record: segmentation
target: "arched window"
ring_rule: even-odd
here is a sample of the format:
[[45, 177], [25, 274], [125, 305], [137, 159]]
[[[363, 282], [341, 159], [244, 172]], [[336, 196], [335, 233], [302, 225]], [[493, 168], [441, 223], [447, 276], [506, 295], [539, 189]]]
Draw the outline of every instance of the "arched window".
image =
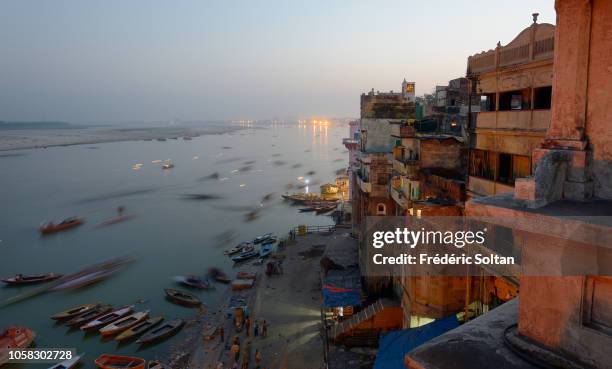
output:
[[384, 203], [381, 203], [377, 204], [377, 209], [376, 214], [379, 215], [386, 215], [386, 205]]

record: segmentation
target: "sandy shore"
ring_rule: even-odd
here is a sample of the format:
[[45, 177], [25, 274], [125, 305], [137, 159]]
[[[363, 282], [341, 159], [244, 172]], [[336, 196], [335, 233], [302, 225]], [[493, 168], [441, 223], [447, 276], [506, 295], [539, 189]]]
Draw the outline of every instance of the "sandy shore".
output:
[[75, 145], [104, 143], [110, 142], [165, 139], [189, 137], [196, 137], [201, 135], [222, 134], [242, 129], [238, 126], [229, 126], [213, 125], [211, 126], [141, 127], [133, 128], [107, 127], [99, 127], [63, 129], [19, 129], [0, 130], [0, 151], [40, 148]]

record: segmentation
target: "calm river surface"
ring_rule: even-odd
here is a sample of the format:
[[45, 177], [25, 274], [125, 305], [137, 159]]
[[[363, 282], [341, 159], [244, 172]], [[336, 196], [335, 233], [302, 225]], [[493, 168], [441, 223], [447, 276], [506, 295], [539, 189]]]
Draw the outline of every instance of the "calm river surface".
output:
[[[138, 260], [110, 278], [90, 287], [71, 291], [46, 293], [0, 309], [0, 329], [10, 325], [25, 325], [37, 331], [36, 346], [40, 348], [68, 347], [87, 354], [83, 367], [94, 367], [93, 360], [101, 353], [133, 354], [148, 359], [165, 356], [170, 346], [185, 337], [180, 334], [160, 344], [140, 350], [137, 344], [123, 345], [53, 323], [48, 316], [72, 306], [99, 301], [121, 306], [143, 299], [148, 302], [136, 306], [137, 310], [151, 309], [151, 316], [193, 318], [196, 312], [172, 304], [164, 299], [163, 289], [176, 286], [172, 279], [175, 275], [202, 274], [210, 267], [217, 265], [233, 277], [232, 262], [221, 253], [236, 243], [267, 232], [285, 236], [290, 228], [299, 224], [320, 225], [333, 223], [329, 217], [303, 213], [283, 202], [280, 195], [285, 192], [287, 183], [297, 183], [301, 175], [315, 183], [333, 182], [337, 168], [346, 167], [347, 155], [340, 139], [348, 134], [346, 125], [319, 127], [288, 124], [256, 127], [219, 135], [205, 135], [188, 140], [122, 142], [14, 151], [0, 159], [0, 276], [49, 272], [70, 273], [95, 262], [122, 255], [134, 255]], [[86, 223], [81, 227], [42, 238], [36, 229], [42, 221], [48, 219], [58, 220], [73, 215], [86, 217]], [[116, 215], [116, 207], [126, 206], [126, 213], [137, 215], [134, 219], [107, 227], [98, 227], [99, 223]], [[207, 304], [214, 307], [226, 287], [219, 284], [214, 292], [194, 292]], [[26, 291], [31, 287], [17, 288], [1, 287], [0, 301]], [[221, 197], [213, 200], [184, 199], [184, 194], [209, 194]], [[163, 171], [159, 164], [151, 161], [171, 159], [177, 167]], [[245, 213], [260, 207], [259, 218], [246, 222]], [[261, 205], [263, 195], [275, 193], [272, 200]], [[50, 367], [46, 365], [14, 365], [9, 367]], [[213, 173], [218, 173], [218, 179], [205, 179]], [[236, 235], [233, 240], [226, 240], [230, 234]], [[319, 191], [317, 184], [310, 191]]]

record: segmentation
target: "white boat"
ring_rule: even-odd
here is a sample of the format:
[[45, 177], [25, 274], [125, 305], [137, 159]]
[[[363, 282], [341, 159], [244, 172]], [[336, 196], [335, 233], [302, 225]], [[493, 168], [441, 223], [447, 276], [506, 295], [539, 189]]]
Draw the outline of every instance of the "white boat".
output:
[[75, 367], [76, 365], [85, 354], [84, 353], [74, 356], [70, 359], [68, 359], [50, 367], [49, 369], [69, 369]]

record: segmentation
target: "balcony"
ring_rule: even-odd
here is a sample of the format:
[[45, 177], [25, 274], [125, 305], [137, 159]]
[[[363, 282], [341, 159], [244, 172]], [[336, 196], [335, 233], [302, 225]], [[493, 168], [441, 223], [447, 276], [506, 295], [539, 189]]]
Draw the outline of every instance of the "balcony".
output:
[[372, 191], [372, 186], [369, 180], [364, 180], [360, 174], [359, 173], [356, 177], [356, 178], [358, 185], [362, 192], [367, 193], [371, 193]]
[[405, 209], [409, 208], [408, 207], [408, 201], [406, 197], [400, 188], [398, 188], [391, 186], [390, 192], [391, 194], [391, 198], [401, 207]]
[[506, 129], [544, 131], [549, 127], [551, 119], [551, 110], [517, 110], [515, 111], [501, 111], [481, 112], [477, 114], [476, 127], [478, 129]]
[[393, 170], [399, 174], [405, 176], [409, 178], [416, 178], [418, 172], [419, 160], [409, 159], [401, 160], [394, 157], [393, 164]]

